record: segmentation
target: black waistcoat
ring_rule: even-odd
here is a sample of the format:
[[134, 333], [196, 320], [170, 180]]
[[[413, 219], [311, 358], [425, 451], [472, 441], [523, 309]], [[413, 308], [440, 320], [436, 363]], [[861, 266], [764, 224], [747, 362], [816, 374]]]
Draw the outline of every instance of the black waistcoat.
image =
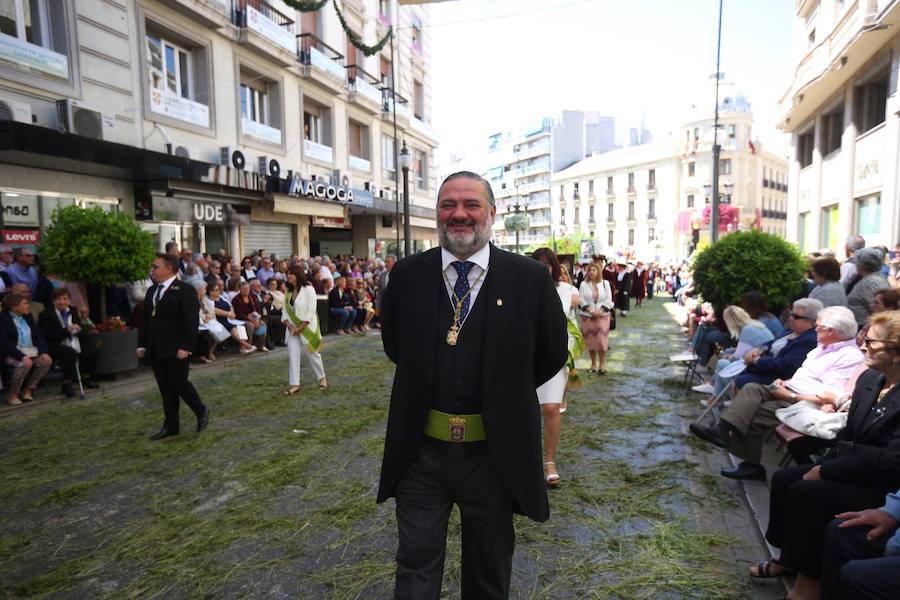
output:
[[445, 336], [453, 321], [453, 312], [446, 288], [442, 284], [439, 314], [440, 333], [436, 355], [434, 400], [431, 408], [451, 414], [473, 414], [481, 412], [481, 405], [484, 335], [486, 294], [482, 293], [484, 285], [480, 288], [474, 304], [471, 306], [455, 346], [447, 345]]

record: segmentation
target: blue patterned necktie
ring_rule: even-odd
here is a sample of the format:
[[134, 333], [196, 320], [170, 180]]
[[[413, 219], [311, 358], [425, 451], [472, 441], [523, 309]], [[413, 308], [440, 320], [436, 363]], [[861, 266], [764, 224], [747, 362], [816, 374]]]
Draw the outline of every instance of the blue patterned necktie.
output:
[[[458, 322], [462, 323], [466, 318], [470, 305], [470, 297], [467, 295], [469, 291], [469, 284], [468, 275], [475, 263], [468, 261], [455, 261], [450, 264], [455, 268], [458, 276], [454, 288], [454, 293], [457, 300], [463, 299]], [[456, 307], [454, 304], [454, 311]]]

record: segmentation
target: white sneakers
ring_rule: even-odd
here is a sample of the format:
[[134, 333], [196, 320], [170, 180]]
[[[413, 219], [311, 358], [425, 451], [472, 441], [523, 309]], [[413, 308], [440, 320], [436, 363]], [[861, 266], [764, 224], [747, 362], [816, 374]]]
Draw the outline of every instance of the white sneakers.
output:
[[698, 385], [692, 387], [691, 390], [699, 393], [710, 394], [714, 393], [714, 388], [712, 384], [706, 383]]

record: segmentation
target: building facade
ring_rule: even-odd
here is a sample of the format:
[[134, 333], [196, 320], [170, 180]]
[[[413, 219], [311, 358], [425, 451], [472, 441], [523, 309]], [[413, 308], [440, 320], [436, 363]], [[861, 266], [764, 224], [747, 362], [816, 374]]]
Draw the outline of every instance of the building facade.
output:
[[372, 256], [396, 250], [399, 235], [396, 153], [404, 142], [413, 160], [409, 175], [412, 237], [417, 250], [435, 244], [433, 152], [439, 140], [431, 127], [431, 81], [427, 6], [399, 6], [396, 1], [344, 0], [338, 4], [348, 29], [371, 45], [394, 26], [396, 38], [370, 57], [352, 45], [331, 3], [315, 12], [298, 12], [278, 0], [37, 0], [12, 3], [0, 13], [0, 185], [5, 228], [38, 239], [55, 206], [77, 203], [134, 213], [162, 247], [169, 239], [197, 251], [225, 250], [236, 257], [263, 248], [280, 256], [347, 253]]
[[[590, 157], [552, 176], [551, 217], [556, 237], [578, 236], [592, 242], [595, 253], [634, 256], [645, 261], [671, 261], [686, 259], [701, 240], [709, 238], [709, 207], [711, 192], [714, 115], [694, 109], [677, 133], [662, 141], [620, 149]], [[720, 80], [719, 131], [716, 142], [720, 145], [719, 184], [723, 215], [719, 233], [749, 229], [758, 229], [779, 235], [785, 232], [787, 196], [787, 161], [763, 148], [752, 136], [753, 115], [746, 97], [736, 91], [732, 84]]]
[[781, 128], [791, 134], [792, 148], [789, 176], [788, 237], [807, 252], [827, 248], [839, 251], [850, 234], [862, 234], [869, 245], [883, 244], [891, 247], [900, 240], [900, 168], [900, 100], [896, 91], [900, 64], [900, 3], [896, 0], [825, 1], [795, 1], [794, 77], [781, 102], [782, 117]]
[[514, 132], [498, 133], [490, 137], [486, 160], [489, 167], [482, 174], [490, 181], [496, 197], [497, 217], [494, 227], [494, 243], [506, 249], [515, 250], [517, 243], [516, 231], [507, 228], [507, 217], [517, 213], [527, 216], [527, 228], [518, 232], [518, 247], [549, 244], [554, 236], [551, 209], [551, 175], [595, 152], [605, 152], [615, 148], [615, 120], [595, 112], [575, 111], [564, 111], [555, 119], [545, 117]]

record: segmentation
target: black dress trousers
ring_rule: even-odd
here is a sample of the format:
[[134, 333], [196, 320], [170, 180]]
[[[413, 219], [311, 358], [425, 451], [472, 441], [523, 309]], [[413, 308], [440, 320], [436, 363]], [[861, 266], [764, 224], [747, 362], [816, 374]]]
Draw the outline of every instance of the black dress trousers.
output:
[[449, 516], [454, 503], [459, 506], [462, 526], [462, 563], [461, 596], [463, 600], [508, 598], [515, 538], [512, 521], [513, 499], [497, 471], [486, 442], [444, 442], [425, 437], [417, 456], [403, 474], [396, 487], [396, 511], [399, 533], [395, 598], [406, 600], [437, 600], [440, 596]]
[[875, 540], [868, 540], [866, 536], [871, 528], [867, 526], [843, 528], [838, 527], [843, 519], [835, 519], [829, 524], [826, 534], [822, 575], [822, 600], [871, 599], [894, 599], [900, 597], [900, 556], [884, 556], [885, 546], [895, 530], [890, 531]]
[[199, 419], [205, 413], [206, 409], [193, 385], [188, 379], [190, 363], [189, 359], [180, 360], [152, 358], [151, 365], [163, 400], [164, 416], [164, 426], [170, 433], [178, 432], [180, 428], [179, 409], [179, 398], [183, 399]]

